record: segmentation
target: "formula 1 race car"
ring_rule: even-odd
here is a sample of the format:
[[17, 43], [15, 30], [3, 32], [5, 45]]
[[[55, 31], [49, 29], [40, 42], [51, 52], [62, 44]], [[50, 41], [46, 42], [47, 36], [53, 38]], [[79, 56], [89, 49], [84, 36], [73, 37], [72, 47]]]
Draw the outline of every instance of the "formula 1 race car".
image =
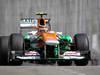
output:
[[92, 58], [90, 58], [89, 41], [87, 35], [84, 33], [75, 34], [73, 37], [69, 35], [63, 35], [62, 32], [56, 32], [51, 30], [50, 19], [48, 18], [42, 17], [48, 14], [44, 12], [39, 12], [35, 14], [41, 16], [38, 18], [22, 18], [20, 22], [20, 33], [13, 33], [9, 36], [0, 36], [0, 64], [3, 65], [20, 65], [24, 62], [22, 61], [36, 61], [38, 63], [43, 64], [47, 64], [47, 63], [51, 64], [55, 64], [57, 62], [58, 65], [71, 65], [72, 63], [72, 61], [74, 61], [76, 65], [80, 66], [80, 65], [84, 66], [88, 64], [88, 61]]

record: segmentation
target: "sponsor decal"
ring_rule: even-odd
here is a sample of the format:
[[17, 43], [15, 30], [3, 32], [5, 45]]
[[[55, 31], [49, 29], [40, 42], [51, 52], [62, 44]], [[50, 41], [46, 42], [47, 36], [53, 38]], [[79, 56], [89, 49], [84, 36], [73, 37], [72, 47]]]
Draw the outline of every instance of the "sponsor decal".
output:
[[70, 52], [66, 52], [62, 55], [75, 55], [80, 56], [80, 52], [72, 52], [68, 51]]
[[34, 51], [28, 51], [30, 52], [26, 52], [25, 55], [39, 55], [39, 53]]

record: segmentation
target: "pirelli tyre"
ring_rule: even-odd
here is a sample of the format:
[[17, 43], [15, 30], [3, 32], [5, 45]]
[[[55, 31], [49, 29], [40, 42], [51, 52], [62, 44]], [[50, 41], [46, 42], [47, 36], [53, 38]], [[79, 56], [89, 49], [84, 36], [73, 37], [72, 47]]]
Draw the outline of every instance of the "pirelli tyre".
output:
[[[16, 54], [14, 55], [23, 55], [24, 53], [24, 41], [21, 34], [17, 33], [14, 33], [10, 35], [10, 47], [11, 51], [15, 51]], [[9, 63], [12, 65], [20, 65], [24, 62], [21, 60], [17, 60], [19, 59], [15, 60], [17, 59], [13, 60], [13, 61]]]
[[89, 45], [89, 41], [87, 35], [84, 33], [79, 33], [81, 34], [76, 34], [74, 37], [76, 48], [76, 50], [80, 51], [82, 56], [86, 57], [85, 58], [81, 60], [76, 60], [75, 63], [77, 66], [83, 66], [87, 65], [90, 58], [90, 54]]
[[10, 45], [11, 49], [12, 50], [19, 51], [23, 53], [24, 49], [24, 41], [22, 35], [18, 33], [14, 33], [10, 35], [10, 43], [11, 47]]
[[9, 37], [7, 36], [0, 36], [0, 65], [8, 65], [9, 59], [9, 46], [8, 45], [9, 41]]
[[80, 51], [85, 50], [87, 50], [85, 51], [89, 50], [89, 41], [87, 35], [84, 33], [79, 33], [81, 34], [77, 34], [74, 36], [76, 48], [78, 50], [82, 50]]

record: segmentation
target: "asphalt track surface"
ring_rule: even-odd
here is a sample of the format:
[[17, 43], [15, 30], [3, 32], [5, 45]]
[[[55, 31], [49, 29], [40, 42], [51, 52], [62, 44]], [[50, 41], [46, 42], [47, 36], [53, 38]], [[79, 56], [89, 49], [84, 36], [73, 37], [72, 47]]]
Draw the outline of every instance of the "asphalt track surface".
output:
[[56, 64], [54, 65], [43, 65], [31, 63], [26, 62], [21, 66], [0, 66], [0, 75], [100, 75], [100, 66], [91, 66], [90, 62], [88, 66], [75, 66], [73, 63], [73, 66], [57, 66]]
[[56, 66], [44, 65], [33, 65], [29, 66], [0, 66], [0, 75], [100, 75], [100, 66], [96, 67], [98, 66], [87, 66], [81, 67], [83, 66], [58, 66], [54, 65]]

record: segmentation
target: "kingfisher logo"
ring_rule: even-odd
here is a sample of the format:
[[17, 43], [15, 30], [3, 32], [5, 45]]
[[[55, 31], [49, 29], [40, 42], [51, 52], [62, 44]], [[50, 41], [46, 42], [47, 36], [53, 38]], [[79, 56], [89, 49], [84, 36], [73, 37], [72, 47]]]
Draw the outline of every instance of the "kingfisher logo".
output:
[[64, 55], [71, 55], [75, 56], [73, 55], [77, 56], [75, 55], [80, 56], [80, 53], [78, 52], [74, 52], [70, 51], [72, 52], [68, 51], [70, 52], [65, 52]]
[[39, 55], [39, 53], [34, 51], [28, 51], [30, 52], [26, 52], [25, 55]]

